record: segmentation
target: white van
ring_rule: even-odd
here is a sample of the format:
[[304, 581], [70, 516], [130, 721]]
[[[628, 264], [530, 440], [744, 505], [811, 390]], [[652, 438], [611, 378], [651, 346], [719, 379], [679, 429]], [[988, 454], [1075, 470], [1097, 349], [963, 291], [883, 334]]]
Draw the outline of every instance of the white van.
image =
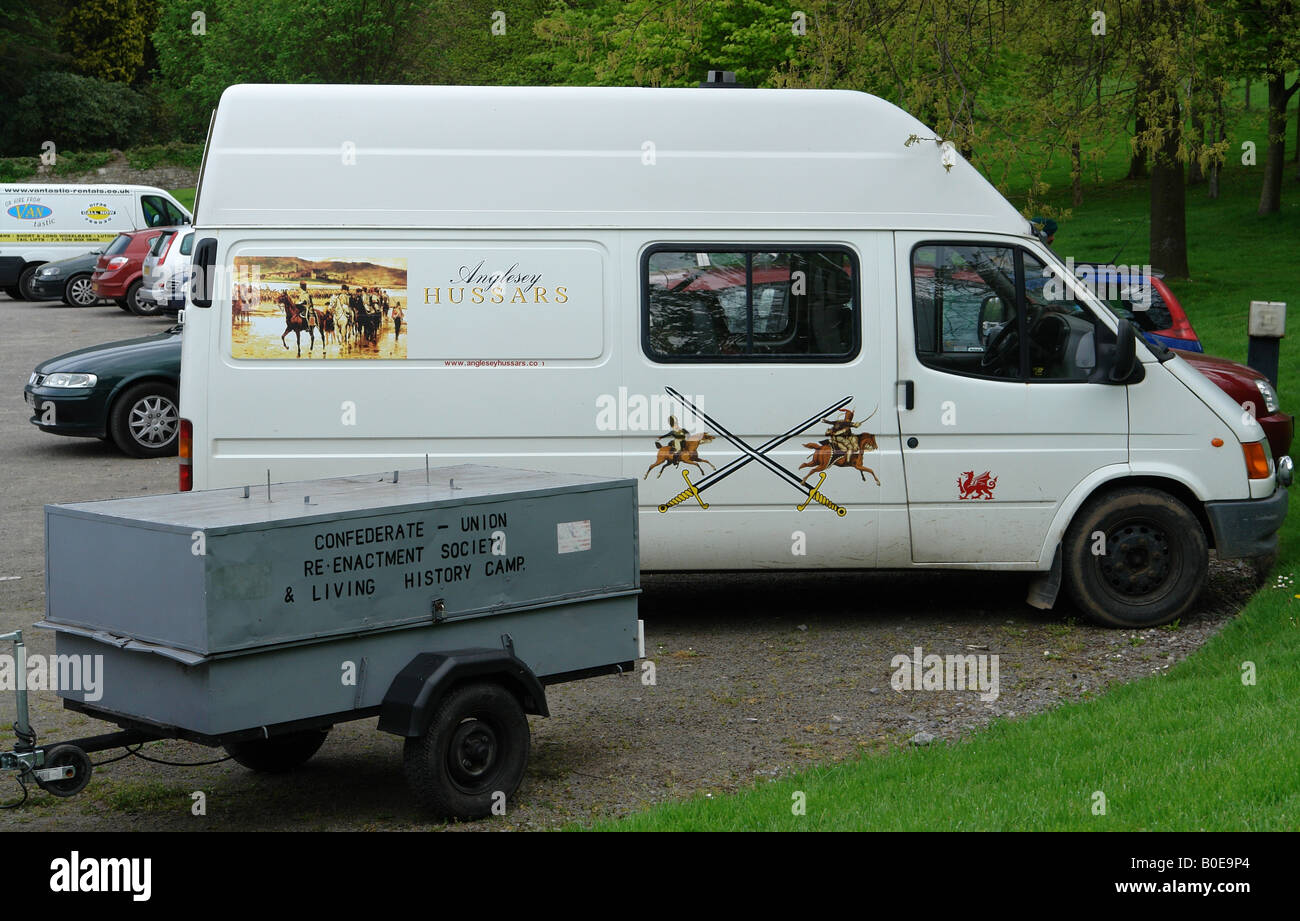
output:
[[934, 567], [1032, 572], [1030, 603], [1051, 606], [1063, 575], [1080, 607], [1104, 623], [1145, 626], [1174, 620], [1192, 604], [1206, 579], [1207, 547], [1228, 558], [1270, 554], [1286, 511], [1290, 458], [1274, 465], [1254, 418], [1171, 352], [1157, 356], [1072, 276], [996, 189], [921, 123], [884, 100], [848, 91], [322, 86], [247, 86], [228, 88], [212, 122], [196, 207], [195, 284], [185, 316], [182, 374], [182, 488], [201, 489], [469, 462], [636, 477], [641, 483], [640, 549], [645, 570]]
[[29, 284], [40, 264], [84, 254], [112, 241], [118, 234], [152, 227], [190, 224], [191, 213], [168, 193], [154, 187], [128, 185], [0, 184], [0, 288], [13, 299], [33, 299]]

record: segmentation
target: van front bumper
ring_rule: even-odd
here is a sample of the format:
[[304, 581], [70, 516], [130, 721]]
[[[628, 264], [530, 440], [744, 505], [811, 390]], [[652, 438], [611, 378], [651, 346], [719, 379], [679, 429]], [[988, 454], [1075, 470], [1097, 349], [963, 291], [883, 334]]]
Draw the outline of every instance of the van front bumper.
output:
[[1280, 485], [1269, 498], [1262, 499], [1207, 502], [1205, 507], [1213, 532], [1217, 554], [1220, 559], [1248, 558], [1266, 556], [1275, 552], [1278, 545], [1278, 533], [1285, 519], [1288, 505], [1288, 490]]

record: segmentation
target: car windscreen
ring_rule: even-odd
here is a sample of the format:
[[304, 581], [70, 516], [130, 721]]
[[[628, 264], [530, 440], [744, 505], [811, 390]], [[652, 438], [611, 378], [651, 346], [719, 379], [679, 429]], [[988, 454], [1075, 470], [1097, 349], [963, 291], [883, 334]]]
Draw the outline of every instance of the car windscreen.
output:
[[105, 255], [112, 256], [119, 254], [125, 251], [129, 245], [131, 239], [129, 235], [120, 233], [104, 252]]

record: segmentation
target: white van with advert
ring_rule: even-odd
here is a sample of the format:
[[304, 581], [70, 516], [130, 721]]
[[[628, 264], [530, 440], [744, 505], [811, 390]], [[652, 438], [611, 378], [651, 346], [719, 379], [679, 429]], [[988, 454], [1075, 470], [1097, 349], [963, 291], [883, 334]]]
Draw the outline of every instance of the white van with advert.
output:
[[154, 227], [190, 224], [191, 213], [167, 192], [153, 187], [128, 185], [2, 184], [0, 188], [0, 288], [13, 299], [32, 299], [31, 282], [40, 265], [93, 251], [114, 240], [119, 234]]
[[638, 479], [643, 570], [962, 568], [1031, 573], [1029, 603], [1050, 608], [1063, 581], [1081, 609], [1103, 623], [1138, 627], [1168, 622], [1188, 612], [1206, 582], [1209, 549], [1224, 557], [1268, 557], [1286, 512], [1291, 459], [1273, 461], [1256, 420], [1178, 356], [1154, 352], [1059, 262], [1018, 212], [959, 153], [898, 107], [866, 94], [845, 91], [245, 85], [225, 91], [211, 126], [195, 211], [195, 284], [185, 314], [181, 389], [182, 490], [473, 462]]

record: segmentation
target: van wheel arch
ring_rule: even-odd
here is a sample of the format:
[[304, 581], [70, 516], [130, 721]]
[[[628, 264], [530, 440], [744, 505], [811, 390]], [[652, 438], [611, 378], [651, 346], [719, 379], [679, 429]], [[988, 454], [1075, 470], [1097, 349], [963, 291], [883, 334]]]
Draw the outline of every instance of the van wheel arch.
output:
[[[1201, 504], [1185, 486], [1160, 478], [1142, 477], [1116, 481], [1094, 491], [1076, 510], [1061, 544], [1065, 583], [1077, 608], [1101, 625], [1137, 629], [1161, 625], [1182, 617], [1193, 606], [1207, 583], [1208, 547], [1212, 537]], [[1098, 534], [1106, 535], [1100, 553], [1096, 539]]]

